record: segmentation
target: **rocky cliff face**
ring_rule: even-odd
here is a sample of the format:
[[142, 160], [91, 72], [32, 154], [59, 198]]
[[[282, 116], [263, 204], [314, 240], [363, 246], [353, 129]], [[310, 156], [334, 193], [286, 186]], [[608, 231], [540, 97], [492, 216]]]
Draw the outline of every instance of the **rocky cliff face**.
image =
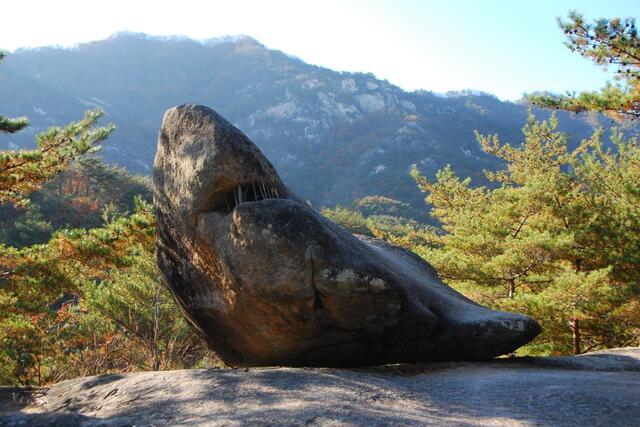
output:
[[[20, 51], [8, 56], [1, 67], [0, 98], [10, 101], [3, 108], [3, 114], [28, 116], [34, 125], [26, 131], [0, 140], [0, 149], [31, 145], [36, 131], [77, 119], [86, 108], [102, 107], [118, 128], [101, 153], [106, 159], [125, 166], [134, 172], [149, 173], [153, 159], [157, 127], [165, 110], [174, 105], [190, 102], [212, 106], [255, 141], [281, 172], [285, 183], [315, 205], [346, 203], [368, 194], [379, 194], [406, 201], [422, 209], [423, 199], [408, 174], [410, 165], [416, 163], [427, 176], [449, 163], [463, 176], [471, 176], [480, 183], [482, 168], [495, 169], [500, 164], [480, 151], [473, 134], [474, 129], [486, 133], [500, 133], [505, 140], [519, 142], [527, 108], [513, 103], [502, 102], [487, 94], [461, 93], [445, 97], [426, 92], [407, 92], [370, 74], [337, 72], [308, 64], [281, 52], [268, 49], [249, 37], [226, 38], [199, 42], [182, 38], [154, 38], [139, 34], [120, 34], [105, 40], [81, 45], [73, 49], [46, 48]], [[561, 127], [571, 133], [574, 142], [590, 133], [590, 124], [561, 113]]]

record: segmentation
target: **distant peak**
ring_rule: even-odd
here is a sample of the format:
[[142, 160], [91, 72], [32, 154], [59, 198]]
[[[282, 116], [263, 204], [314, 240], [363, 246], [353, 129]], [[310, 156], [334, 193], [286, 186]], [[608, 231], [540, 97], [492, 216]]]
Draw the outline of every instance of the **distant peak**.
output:
[[128, 39], [142, 39], [146, 40], [167, 41], [174, 41], [191, 40], [189, 37], [181, 35], [152, 35], [140, 32], [126, 31], [119, 31], [109, 36], [107, 40]]
[[205, 39], [199, 41], [208, 46], [212, 46], [224, 43], [244, 43], [256, 45], [263, 47], [265, 46], [254, 38], [250, 36], [243, 34], [238, 35], [228, 35]]
[[471, 97], [486, 97], [495, 98], [497, 97], [493, 94], [479, 90], [469, 89], [464, 89], [462, 90], [458, 90], [448, 91], [444, 94], [444, 97], [452, 98]]
[[107, 40], [135, 39], [156, 41], [165, 42], [190, 41], [202, 44], [206, 46], [213, 46], [226, 43], [238, 43], [247, 44], [264, 47], [261, 43], [252, 37], [244, 34], [236, 35], [227, 35], [204, 39], [195, 39], [191, 37], [183, 35], [151, 35], [146, 33], [130, 31], [120, 31], [109, 36]]

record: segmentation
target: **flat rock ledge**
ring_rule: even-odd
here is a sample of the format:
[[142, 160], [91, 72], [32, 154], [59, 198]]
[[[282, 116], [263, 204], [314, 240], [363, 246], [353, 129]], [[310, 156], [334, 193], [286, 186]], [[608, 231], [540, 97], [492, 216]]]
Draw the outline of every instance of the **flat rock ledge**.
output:
[[0, 388], [0, 426], [112, 426], [211, 425], [215, 426], [274, 425], [281, 426], [408, 425], [505, 426], [533, 425], [566, 426], [636, 426], [640, 419], [640, 347], [596, 352], [574, 357], [500, 359], [489, 362], [397, 365], [363, 369], [287, 368], [265, 368], [144, 372], [72, 379], [46, 388], [28, 389]]

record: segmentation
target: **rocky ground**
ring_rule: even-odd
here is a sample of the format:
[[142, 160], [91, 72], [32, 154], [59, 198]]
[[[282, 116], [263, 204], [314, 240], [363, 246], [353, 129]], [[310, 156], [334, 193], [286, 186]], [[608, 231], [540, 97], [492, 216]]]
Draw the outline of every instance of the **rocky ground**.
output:
[[28, 389], [0, 388], [0, 426], [36, 426], [70, 425], [97, 426], [214, 425], [234, 426], [239, 425], [464, 425], [498, 426], [509, 425], [589, 426], [631, 426], [640, 423], [640, 348], [627, 348], [587, 354], [576, 357], [506, 359], [483, 363], [445, 363], [425, 365], [398, 365], [356, 370], [284, 368], [164, 371], [80, 378], [58, 383], [48, 388]]

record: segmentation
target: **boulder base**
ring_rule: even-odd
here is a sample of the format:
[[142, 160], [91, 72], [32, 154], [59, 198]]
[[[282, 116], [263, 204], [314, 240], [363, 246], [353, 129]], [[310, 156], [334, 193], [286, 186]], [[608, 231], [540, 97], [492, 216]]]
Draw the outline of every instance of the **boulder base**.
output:
[[324, 368], [292, 368], [233, 370], [186, 370], [166, 372], [145, 372], [76, 379], [62, 382], [46, 389], [24, 390], [0, 387], [0, 426], [143, 426], [172, 425], [243, 426], [247, 425], [310, 426], [427, 425], [450, 426], [624, 426], [637, 425], [640, 413], [640, 348], [614, 350], [571, 357], [521, 359], [474, 363], [465, 362], [422, 365], [403, 365], [355, 370], [340, 370]]

